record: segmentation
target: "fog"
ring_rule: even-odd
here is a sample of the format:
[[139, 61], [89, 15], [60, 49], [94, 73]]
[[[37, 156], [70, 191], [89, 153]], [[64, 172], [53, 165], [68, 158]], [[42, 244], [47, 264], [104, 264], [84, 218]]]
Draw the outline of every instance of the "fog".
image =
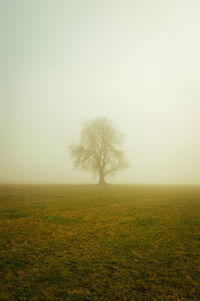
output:
[[105, 0], [100, 1], [32, 0], [1, 0], [0, 5], [0, 25], [1, 37], [0, 60], [1, 64], [0, 75], [0, 133], [1, 137], [0, 158], [0, 183], [96, 183], [97, 179], [86, 172], [74, 169], [67, 146], [77, 140], [84, 121], [103, 116], [115, 120], [120, 131], [125, 134], [124, 151], [131, 166], [109, 180], [110, 183], [149, 184], [200, 184], [200, 38], [199, 1], [156, 0], [134, 1]]

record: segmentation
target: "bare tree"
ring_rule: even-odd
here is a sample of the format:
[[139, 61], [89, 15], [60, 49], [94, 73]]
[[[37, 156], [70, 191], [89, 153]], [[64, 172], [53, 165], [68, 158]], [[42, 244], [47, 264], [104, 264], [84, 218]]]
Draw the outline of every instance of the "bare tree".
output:
[[106, 118], [98, 118], [91, 121], [85, 124], [82, 130], [79, 144], [71, 144], [70, 149], [71, 155], [74, 160], [74, 163], [77, 168], [80, 168], [85, 170], [90, 171], [99, 176], [99, 184], [106, 184], [105, 177], [109, 175], [117, 173], [119, 170], [128, 166], [121, 148], [123, 136], [119, 133], [112, 121]]

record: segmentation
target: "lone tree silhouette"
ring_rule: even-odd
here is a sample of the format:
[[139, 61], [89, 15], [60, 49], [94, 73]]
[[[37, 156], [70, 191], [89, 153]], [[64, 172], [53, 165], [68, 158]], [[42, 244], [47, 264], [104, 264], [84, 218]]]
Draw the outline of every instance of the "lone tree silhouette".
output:
[[117, 173], [119, 170], [128, 166], [121, 148], [123, 136], [119, 133], [114, 123], [110, 120], [106, 118], [97, 118], [86, 123], [83, 127], [79, 143], [70, 145], [70, 151], [71, 155], [74, 160], [75, 167], [83, 169], [91, 172], [99, 176], [99, 184], [106, 184], [105, 177], [109, 175]]

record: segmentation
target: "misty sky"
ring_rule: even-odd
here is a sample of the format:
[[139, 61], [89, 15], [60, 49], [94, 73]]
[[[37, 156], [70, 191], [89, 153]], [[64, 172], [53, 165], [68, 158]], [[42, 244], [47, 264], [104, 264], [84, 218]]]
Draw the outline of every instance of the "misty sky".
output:
[[74, 170], [67, 146], [77, 140], [83, 121], [103, 116], [113, 119], [118, 125], [119, 130], [125, 134], [124, 149], [131, 166], [115, 177], [110, 179], [110, 183], [133, 183], [200, 184], [200, 2], [196, 0], [136, 0], [103, 0], [99, 1], [91, 0], [0, 0], [0, 32], [1, 36], [0, 59], [0, 182], [51, 183], [95, 183], [96, 179], [92, 178], [88, 173]]

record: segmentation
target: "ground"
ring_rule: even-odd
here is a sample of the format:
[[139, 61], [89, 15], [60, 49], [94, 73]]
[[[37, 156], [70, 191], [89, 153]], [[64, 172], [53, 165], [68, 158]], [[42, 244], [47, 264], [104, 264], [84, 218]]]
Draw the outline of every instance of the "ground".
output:
[[138, 300], [200, 300], [200, 186], [167, 186], [95, 185], [0, 185], [0, 271], [1, 275], [0, 300]]

